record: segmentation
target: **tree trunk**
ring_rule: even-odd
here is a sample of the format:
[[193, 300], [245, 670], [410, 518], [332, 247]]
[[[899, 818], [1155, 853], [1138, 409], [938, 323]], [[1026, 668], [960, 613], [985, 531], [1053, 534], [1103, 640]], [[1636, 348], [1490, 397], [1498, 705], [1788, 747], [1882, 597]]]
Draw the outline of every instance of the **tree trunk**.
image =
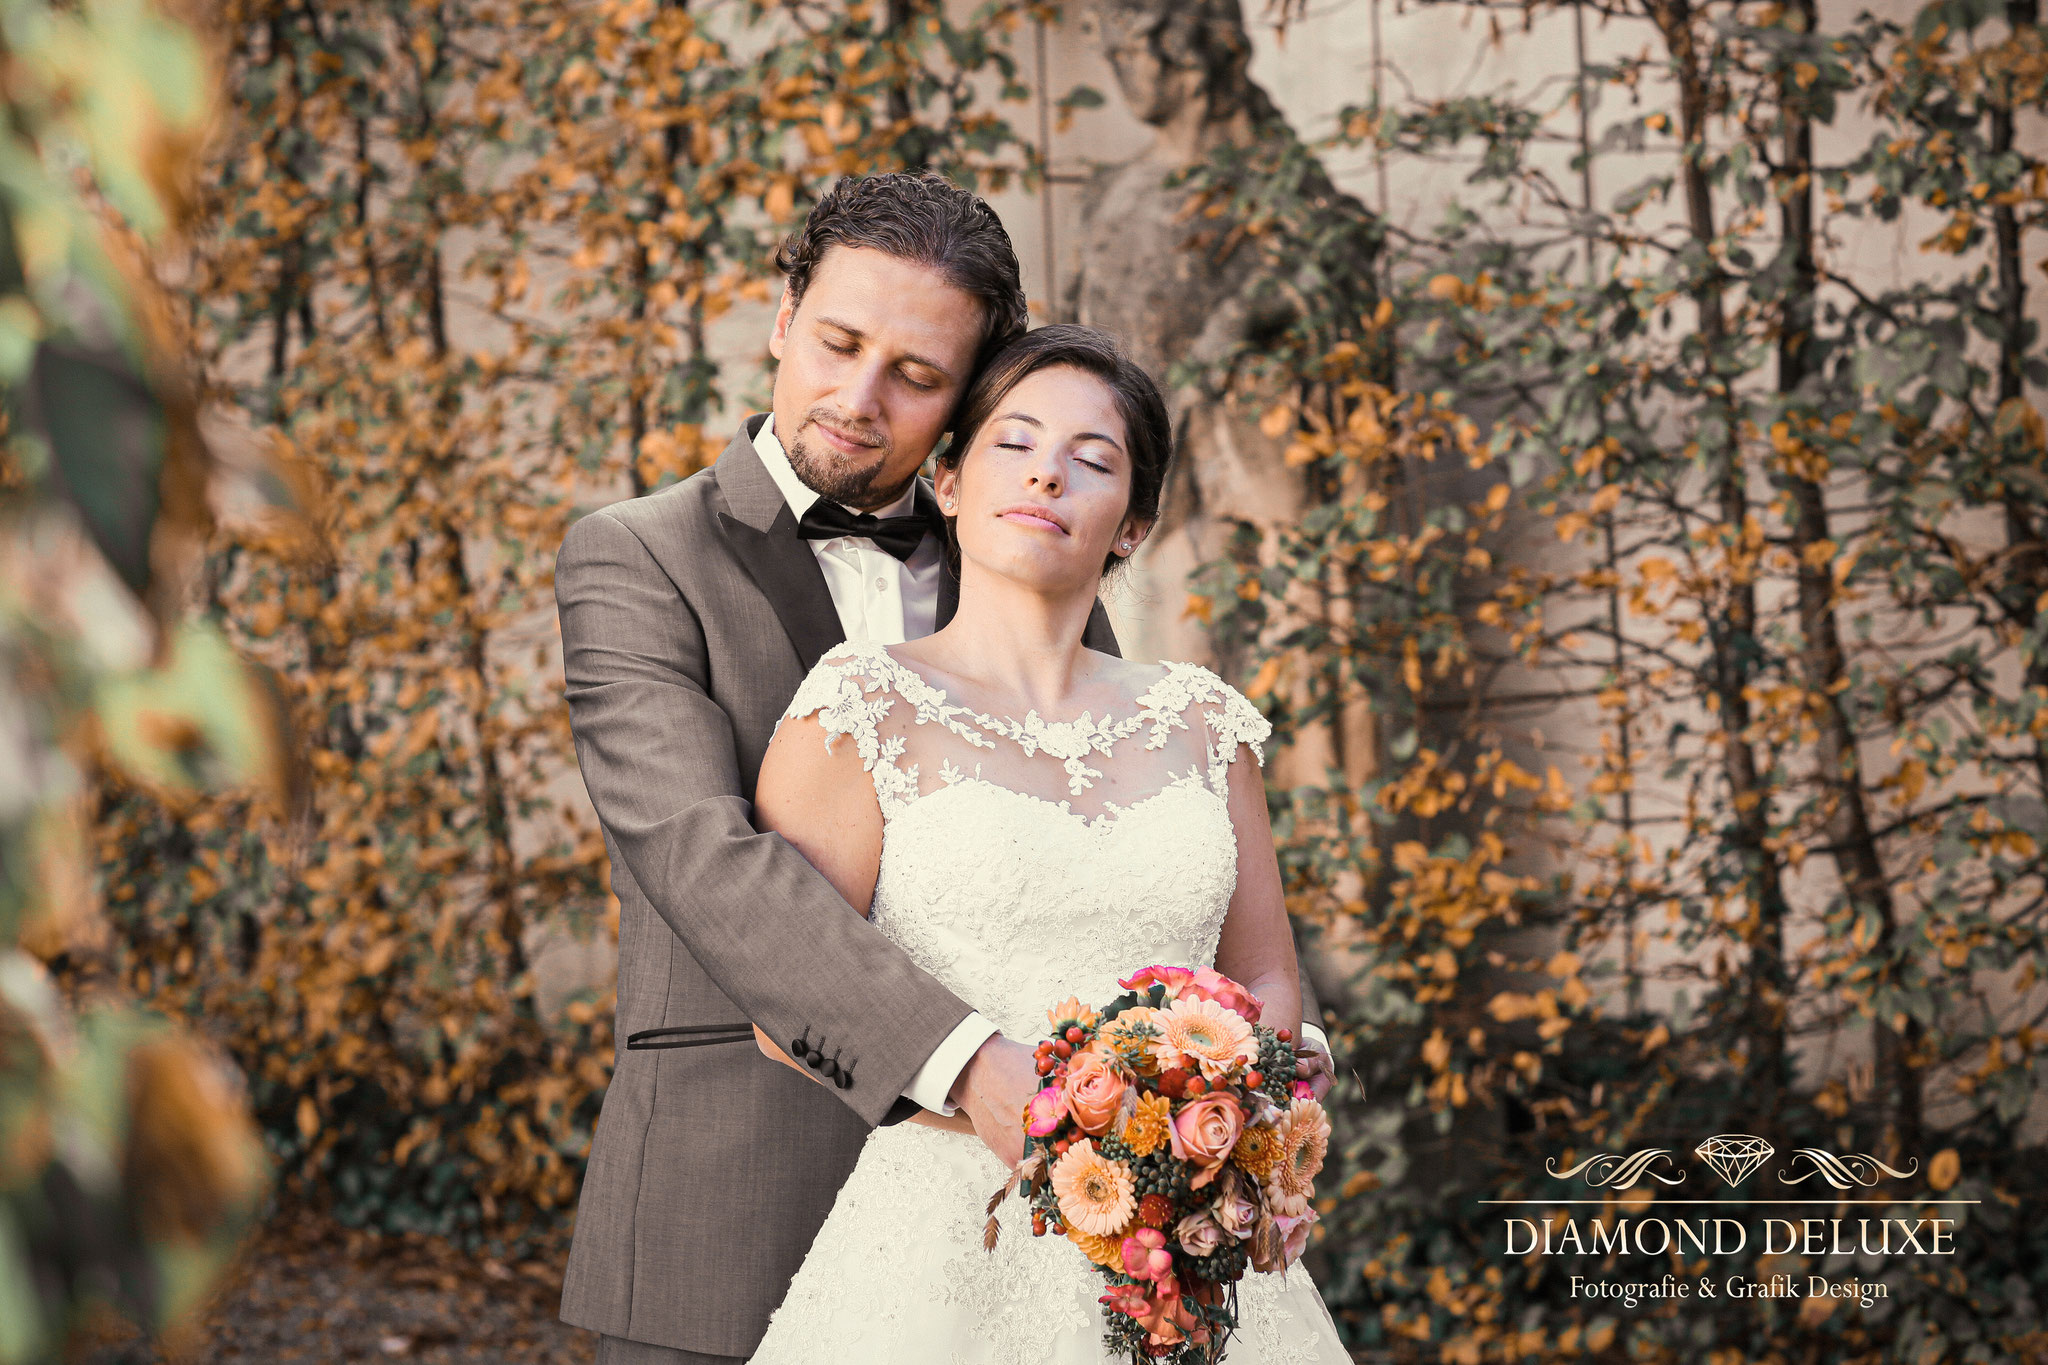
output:
[[[1246, 73], [1252, 48], [1236, 0], [1093, 0], [1102, 43], [1130, 111], [1156, 131], [1152, 144], [1134, 160], [1101, 173], [1085, 193], [1079, 267], [1066, 315], [1115, 334], [1139, 364], [1160, 380], [1188, 367], [1210, 372], [1257, 338], [1285, 327], [1288, 281], [1276, 281], [1258, 252], [1247, 244], [1228, 251], [1190, 245], [1197, 227], [1185, 219], [1190, 190], [1168, 187], [1172, 177], [1220, 156], [1251, 155], [1289, 147], [1295, 136], [1268, 96]], [[1221, 658], [1205, 623], [1184, 611], [1189, 573], [1202, 564], [1230, 556], [1249, 566], [1270, 561], [1279, 534], [1318, 499], [1318, 491], [1284, 457], [1289, 439], [1260, 430], [1258, 402], [1231, 405], [1207, 386], [1188, 383], [1167, 393], [1176, 435], [1176, 463], [1161, 520], [1135, 559], [1117, 596], [1138, 608], [1122, 624], [1133, 655], [1211, 662], [1230, 675], [1236, 661]], [[1274, 771], [1273, 782], [1318, 781], [1335, 765], [1355, 784], [1371, 774], [1377, 745], [1368, 710], [1350, 705], [1334, 724], [1302, 733]], [[1307, 590], [1282, 610], [1321, 614], [1334, 629], [1343, 625], [1336, 592], [1327, 584]], [[1368, 217], [1367, 209], [1321, 176], [1310, 188], [1320, 214]]]
[[[1998, 348], [1997, 399], [2001, 408], [2008, 402], [2023, 401], [2026, 332], [2024, 264], [2016, 205], [1995, 201], [1992, 208], [1996, 277]], [[2038, 602], [2048, 589], [2048, 544], [2028, 505], [2009, 493], [2004, 502], [2007, 547], [2012, 559], [2005, 610], [2029, 632], [2035, 628]], [[2012, 153], [2016, 121], [2009, 91], [1988, 90], [1991, 156], [1995, 160]], [[2013, 31], [2039, 24], [2038, 0], [2008, 0], [2007, 15]], [[2048, 745], [2036, 740], [2032, 756], [2042, 801], [2048, 803]], [[2026, 667], [2028, 685], [2048, 690], [2048, 659], [2036, 658]]]
[[[1800, 658], [1807, 698], [1820, 734], [1819, 774], [1823, 795], [1824, 834], [1845, 898], [1859, 920], [1870, 911], [1881, 923], [1880, 952], [1897, 952], [1897, 909], [1869, 817], [1857, 736], [1841, 700], [1848, 673], [1835, 612], [1829, 508], [1821, 474], [1802, 473], [1819, 454], [1809, 450], [1786, 482], [1795, 510], [1790, 539], [1797, 559], [1798, 610], [1802, 639]], [[1779, 92], [1782, 137], [1781, 227], [1789, 265], [1778, 347], [1778, 393], [1794, 401], [1785, 408], [1792, 441], [1803, 441], [1796, 395], [1816, 369], [1814, 352], [1818, 271], [1814, 245], [1812, 124], [1803, 96], [1789, 73], [1782, 76]], [[1910, 1018], [1902, 1031], [1881, 1018], [1876, 1024], [1876, 1054], [1893, 1102], [1887, 1121], [1895, 1150], [1916, 1148], [1920, 1122], [1920, 1078], [1914, 1055], [1921, 1026]], [[1791, 10], [1809, 36], [1818, 25], [1816, 0], [1794, 0]]]
[[[1759, 1122], [1775, 1119], [1789, 1083], [1785, 1028], [1787, 993], [1784, 940], [1787, 911], [1780, 856], [1768, 845], [1771, 792], [1761, 778], [1747, 732], [1753, 719], [1746, 691], [1753, 675], [1757, 610], [1753, 577], [1732, 573], [1724, 617], [1707, 622], [1712, 651], [1711, 685], [1723, 734], [1723, 771], [1731, 791], [1737, 853], [1755, 920], [1748, 934], [1747, 1056], [1745, 1078]], [[1690, 235], [1703, 252], [1710, 252], [1717, 234], [1712, 191], [1704, 161], [1710, 93], [1707, 63], [1698, 48], [1698, 18], [1690, 0], [1653, 0], [1648, 11], [1667, 45], [1679, 91], [1682, 155], [1681, 179]], [[1692, 291], [1706, 353], [1701, 384], [1707, 405], [1719, 413], [1726, 441], [1712, 480], [1725, 535], [1739, 538], [1751, 514], [1735, 406], [1719, 367], [1729, 342], [1721, 281], [1710, 254]]]

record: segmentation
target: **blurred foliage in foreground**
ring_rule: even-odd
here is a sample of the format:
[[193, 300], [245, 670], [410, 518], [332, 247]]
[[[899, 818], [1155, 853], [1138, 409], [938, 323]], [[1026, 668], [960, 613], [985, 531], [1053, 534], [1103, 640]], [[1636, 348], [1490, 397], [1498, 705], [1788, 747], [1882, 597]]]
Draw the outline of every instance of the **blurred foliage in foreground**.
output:
[[197, 1040], [114, 997], [67, 1005], [46, 968], [104, 937], [88, 853], [99, 772], [167, 794], [235, 786], [283, 794], [282, 748], [270, 692], [214, 630], [177, 624], [175, 607], [208, 533], [216, 465], [201, 440], [164, 298], [151, 285], [150, 256], [172, 243], [212, 99], [211, 72], [196, 34], [141, 0], [90, 0], [82, 5], [0, 2], [0, 379], [5, 427], [0, 449], [0, 1364], [57, 1359], [72, 1332], [110, 1309], [154, 1332], [173, 1330], [202, 1294], [263, 1197], [267, 1171], [238, 1076]]

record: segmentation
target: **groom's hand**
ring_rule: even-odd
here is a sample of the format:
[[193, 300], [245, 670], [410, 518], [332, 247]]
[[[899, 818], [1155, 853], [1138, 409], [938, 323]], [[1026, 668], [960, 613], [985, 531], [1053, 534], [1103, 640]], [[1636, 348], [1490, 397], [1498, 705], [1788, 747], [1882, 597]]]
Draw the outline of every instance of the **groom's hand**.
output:
[[956, 1081], [950, 1097], [971, 1120], [976, 1134], [1006, 1168], [1016, 1166], [1024, 1152], [1023, 1110], [1041, 1083], [1031, 1050], [996, 1033], [980, 1046]]

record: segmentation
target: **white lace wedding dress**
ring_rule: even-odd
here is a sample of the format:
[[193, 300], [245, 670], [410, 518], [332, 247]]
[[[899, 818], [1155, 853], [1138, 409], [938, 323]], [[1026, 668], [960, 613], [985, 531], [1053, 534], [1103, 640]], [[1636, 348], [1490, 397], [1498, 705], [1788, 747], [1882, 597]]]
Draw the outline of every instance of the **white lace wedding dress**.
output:
[[[1235, 839], [1225, 800], [1228, 767], [1244, 745], [1257, 754], [1270, 726], [1246, 699], [1204, 668], [1172, 663], [1126, 714], [1059, 722], [980, 715], [960, 706], [881, 645], [844, 645], [821, 661], [797, 692], [786, 717], [816, 716], [832, 743], [849, 736], [873, 779], [886, 829], [871, 918], [917, 962], [1019, 1042], [1047, 1033], [1046, 1009], [1072, 995], [1099, 1006], [1120, 992], [1115, 979], [1150, 964], [1211, 965], [1236, 877]], [[1003, 1231], [993, 1254], [982, 1248], [986, 1201], [1007, 1172], [975, 1137], [903, 1123], [874, 1131], [773, 1319], [752, 1365], [1095, 1365], [1106, 1360], [1101, 1277], [1065, 1237], [1031, 1237], [1026, 1206], [1013, 1196], [998, 1209]], [[1240, 1284], [1240, 1326], [1225, 1354], [1227, 1365], [1343, 1364], [1349, 1359], [1312, 1281], [1298, 1268], [1287, 1275], [1248, 1273]]]

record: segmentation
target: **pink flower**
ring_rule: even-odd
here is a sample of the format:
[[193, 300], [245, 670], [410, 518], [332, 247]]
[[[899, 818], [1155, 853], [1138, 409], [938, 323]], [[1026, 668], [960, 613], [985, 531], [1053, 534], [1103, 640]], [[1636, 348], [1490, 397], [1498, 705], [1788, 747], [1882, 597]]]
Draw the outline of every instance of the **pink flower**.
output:
[[1249, 989], [1209, 967], [1204, 967], [1194, 971], [1192, 981], [1181, 993], [1213, 1001], [1240, 1015], [1249, 1023], [1258, 1023], [1264, 1005]]
[[1121, 1313], [1134, 1318], [1143, 1319], [1151, 1308], [1151, 1300], [1141, 1285], [1122, 1285], [1113, 1287], [1097, 1301], [1113, 1312]]
[[1184, 1217], [1175, 1227], [1174, 1238], [1188, 1255], [1198, 1257], [1210, 1256], [1223, 1242], [1227, 1234], [1207, 1211], [1198, 1211]]
[[1306, 1247], [1312, 1227], [1320, 1217], [1312, 1207], [1300, 1214], [1276, 1216], [1274, 1223], [1282, 1238], [1281, 1254], [1277, 1261], [1257, 1254], [1257, 1241], [1254, 1242], [1253, 1269], [1263, 1273], [1269, 1273], [1296, 1264]]
[[1153, 965], [1142, 968], [1130, 977], [1119, 980], [1119, 985], [1128, 990], [1143, 992], [1156, 983], [1165, 985], [1168, 998], [1175, 998], [1182, 989], [1194, 980], [1195, 973], [1184, 968], [1161, 965]]
[[[1209, 1093], [1187, 1103], [1175, 1117], [1169, 1135], [1174, 1156], [1203, 1168], [1204, 1175], [1210, 1175], [1228, 1158], [1242, 1128], [1242, 1112], [1229, 1094]], [[1208, 1180], [1199, 1178], [1192, 1183], [1196, 1188], [1207, 1184]]]
[[1164, 1281], [1171, 1278], [1172, 1260], [1170, 1252], [1166, 1250], [1166, 1237], [1160, 1230], [1149, 1227], [1140, 1227], [1134, 1234], [1124, 1239], [1121, 1247], [1125, 1272], [1137, 1278]]
[[1065, 1107], [1083, 1131], [1093, 1136], [1104, 1134], [1116, 1119], [1128, 1085], [1110, 1057], [1096, 1052], [1084, 1052], [1074, 1056], [1069, 1066], [1063, 1092]]
[[1057, 1085], [1049, 1085], [1037, 1092], [1028, 1103], [1025, 1114], [1027, 1135], [1034, 1137], [1045, 1137], [1053, 1134], [1067, 1115], [1068, 1109], [1064, 1088]]
[[1283, 1260], [1288, 1266], [1298, 1262], [1308, 1243], [1312, 1226], [1319, 1220], [1319, 1213], [1311, 1206], [1304, 1215], [1293, 1217], [1281, 1217], [1274, 1220], [1283, 1237]]
[[1308, 1082], [1298, 1080], [1291, 1082], [1290, 1093], [1292, 1098], [1298, 1100], [1312, 1100], [1314, 1096], [1313, 1086]]
[[1259, 1209], [1257, 1202], [1240, 1183], [1233, 1183], [1213, 1207], [1213, 1215], [1217, 1223], [1226, 1233], [1239, 1240], [1248, 1239], [1256, 1225]]

